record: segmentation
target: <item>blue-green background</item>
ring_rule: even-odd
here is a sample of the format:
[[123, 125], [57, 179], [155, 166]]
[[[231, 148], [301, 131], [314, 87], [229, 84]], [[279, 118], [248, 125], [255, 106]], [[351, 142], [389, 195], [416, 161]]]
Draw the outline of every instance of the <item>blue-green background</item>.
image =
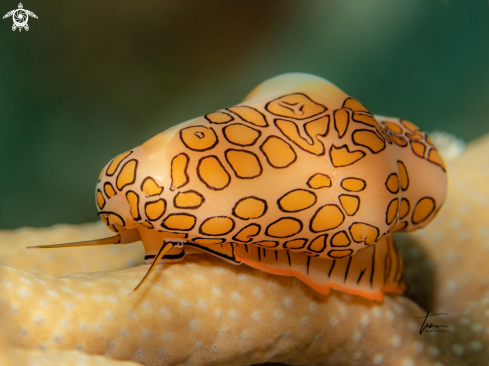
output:
[[[93, 189], [101, 168], [115, 155], [140, 144], [155, 134], [177, 123], [238, 102], [258, 83], [277, 74], [294, 71], [308, 72], [325, 77], [363, 102], [373, 113], [403, 117], [414, 122], [427, 131], [443, 130], [469, 141], [489, 131], [487, 108], [489, 100], [489, 2], [482, 0], [459, 1], [439, 0], [255, 0], [93, 1], [26, 1], [22, 5], [38, 15], [39, 19], [29, 19], [29, 32], [11, 32], [12, 18], [0, 20], [0, 228], [50, 225], [56, 223], [76, 223], [97, 220]], [[0, 13], [4, 14], [18, 6], [16, 1], [3, 0], [0, 5]]]

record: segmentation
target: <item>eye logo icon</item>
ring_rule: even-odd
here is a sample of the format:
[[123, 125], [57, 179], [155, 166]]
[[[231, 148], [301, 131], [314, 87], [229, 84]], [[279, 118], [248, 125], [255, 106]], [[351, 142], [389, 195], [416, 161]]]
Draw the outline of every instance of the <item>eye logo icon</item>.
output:
[[27, 32], [29, 29], [28, 22], [29, 16], [33, 17], [37, 19], [39, 17], [32, 12], [23, 8], [23, 4], [19, 3], [18, 8], [13, 10], [9, 12], [3, 16], [3, 19], [10, 17], [14, 18], [13, 19], [12, 31], [13, 30], [14, 31], [18, 28], [20, 33], [23, 27]]

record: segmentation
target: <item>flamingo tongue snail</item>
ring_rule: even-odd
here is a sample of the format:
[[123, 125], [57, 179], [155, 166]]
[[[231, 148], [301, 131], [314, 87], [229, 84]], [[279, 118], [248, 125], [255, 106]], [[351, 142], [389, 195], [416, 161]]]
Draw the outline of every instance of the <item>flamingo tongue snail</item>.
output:
[[444, 163], [429, 137], [412, 123], [400, 119], [374, 116], [361, 104], [324, 79], [309, 74], [291, 73], [269, 79], [254, 89], [242, 103], [177, 125], [155, 136], [143, 144], [114, 158], [102, 171], [96, 188], [96, 199], [100, 217], [117, 236], [85, 242], [39, 247], [43, 248], [90, 245], [125, 244], [142, 240], [151, 267], [137, 288], [144, 282], [159, 261], [172, 262], [182, 260], [186, 254], [206, 252], [236, 264], [242, 263], [269, 273], [297, 277], [319, 292], [328, 293], [331, 288], [381, 301], [384, 292], [401, 293], [405, 290], [402, 261], [390, 233], [413, 230], [424, 226], [433, 219], [445, 200], [447, 181]]

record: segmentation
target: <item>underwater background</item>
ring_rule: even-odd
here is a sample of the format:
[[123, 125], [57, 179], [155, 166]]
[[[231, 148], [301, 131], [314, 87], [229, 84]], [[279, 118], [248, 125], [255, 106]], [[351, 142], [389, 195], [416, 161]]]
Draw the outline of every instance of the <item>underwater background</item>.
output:
[[[47, 226], [57, 223], [79, 223], [97, 220], [94, 194], [96, 181], [103, 166], [116, 155], [141, 144], [152, 136], [175, 124], [239, 102], [255, 86], [267, 78], [286, 72], [307, 72], [326, 78], [366, 105], [373, 113], [410, 120], [426, 131], [447, 131], [468, 142], [489, 132], [489, 121], [486, 108], [489, 102], [489, 2], [485, 0], [458, 1], [442, 0], [341, 0], [294, 0], [240, 1], [192, 0], [119, 2], [87, 0], [82, 2], [24, 1], [23, 6], [37, 15], [38, 19], [29, 18], [29, 31], [12, 31], [12, 18], [2, 19], [0, 25], [0, 229], [10, 229], [25, 226]], [[2, 1], [0, 11], [4, 14], [18, 6], [17, 1]]]

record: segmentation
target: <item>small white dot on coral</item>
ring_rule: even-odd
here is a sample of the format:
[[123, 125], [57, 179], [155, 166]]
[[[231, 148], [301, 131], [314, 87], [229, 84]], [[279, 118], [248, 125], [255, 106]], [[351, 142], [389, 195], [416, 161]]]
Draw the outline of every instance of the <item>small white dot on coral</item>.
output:
[[389, 311], [386, 312], [386, 316], [389, 320], [393, 320], [395, 316], [394, 316], [393, 312]]
[[110, 321], [114, 319], [114, 317], [113, 313], [109, 311], [110, 312], [106, 312], [105, 317], [106, 319]]
[[194, 348], [198, 349], [199, 348], [201, 347], [202, 343], [201, 342], [197, 342], [194, 344]]
[[189, 301], [185, 299], [181, 300], [181, 305], [184, 307], [188, 307], [189, 305]]
[[217, 318], [221, 318], [222, 314], [222, 311], [221, 310], [217, 310], [215, 311], [215, 315]]
[[47, 291], [48, 295], [55, 297], [59, 294], [55, 291], [53, 290], [49, 290]]
[[80, 329], [85, 330], [87, 329], [87, 324], [85, 322], [81, 322], [79, 326], [80, 326]]
[[117, 347], [118, 343], [115, 341], [111, 341], [109, 345], [110, 346], [108, 347], [112, 349]]
[[445, 282], [445, 285], [448, 291], [453, 291], [457, 289], [458, 285], [456, 281], [454, 280], [449, 280]]
[[35, 322], [39, 324], [43, 324], [44, 322], [44, 317], [40, 315], [37, 315], [35, 318]]
[[464, 347], [462, 345], [458, 344], [454, 344], [453, 346], [452, 344], [452, 348], [453, 352], [457, 354], [458, 355], [462, 355], [464, 352]]
[[23, 328], [20, 330], [21, 337], [22, 336], [27, 336], [29, 333], [27, 329]]
[[403, 362], [403, 366], [414, 366], [414, 362], [410, 359], [405, 359]]
[[357, 352], [356, 351], [353, 355], [353, 359], [357, 360], [360, 359], [361, 355], [361, 353]]
[[373, 310], [373, 312], [374, 316], [379, 317], [380, 317], [382, 313], [378, 307], [375, 307]]
[[290, 307], [292, 305], [292, 301], [289, 297], [285, 297], [283, 302], [286, 307]]
[[473, 341], [470, 342], [470, 346], [474, 351], [478, 351], [482, 350], [483, 346], [481, 342], [473, 340]]
[[369, 324], [370, 320], [370, 319], [368, 316], [364, 316], [362, 320], [362, 324], [366, 326]]
[[143, 352], [143, 351], [139, 349], [139, 351], [138, 349], [135, 353], [135, 357], [139, 357], [142, 356]]
[[361, 338], [361, 334], [359, 333], [355, 333], [354, 337], [353, 335], [353, 340], [358, 342]]
[[148, 331], [150, 330], [144, 329], [142, 332], [142, 337], [144, 338], [148, 337], [150, 332]]
[[60, 322], [63, 327], [67, 327], [69, 324], [69, 320], [67, 319], [62, 319], [61, 322]]
[[262, 290], [258, 287], [254, 287], [253, 290], [253, 294], [259, 296], [263, 295], [262, 294]]
[[222, 290], [219, 288], [214, 286], [212, 289], [213, 293], [217, 294], [215, 295], [220, 295], [222, 294]]
[[424, 345], [423, 347], [423, 343], [419, 342], [415, 342], [414, 344], [414, 348], [417, 353], [422, 352]]
[[121, 329], [119, 332], [119, 333], [121, 336], [125, 336], [127, 333], [126, 329]]
[[231, 310], [229, 313], [229, 316], [234, 319], [235, 318], [237, 317], [237, 314], [235, 310]]
[[102, 330], [102, 325], [99, 323], [95, 323], [94, 326], [94, 328], [98, 331]]
[[143, 309], [147, 310], [151, 310], [151, 304], [147, 302], [146, 301], [143, 305]]
[[276, 319], [278, 319], [282, 318], [282, 316], [280, 312], [281, 311], [276, 310], [278, 311], [275, 311], [274, 315]]
[[11, 283], [5, 279], [2, 279], [1, 283], [6, 287], [10, 287], [11, 285]]
[[30, 293], [28, 289], [20, 289], [19, 292], [20, 297], [24, 298], [28, 298], [30, 295]]
[[74, 307], [74, 306], [71, 302], [67, 302], [66, 301], [65, 306], [68, 310], [72, 310]]
[[301, 324], [304, 325], [305, 325], [309, 322], [308, 321], [307, 317], [303, 317], [301, 320]]
[[460, 324], [468, 325], [470, 324], [470, 320], [467, 318], [461, 318], [459, 321]]
[[202, 299], [198, 301], [198, 305], [202, 308], [207, 308], [207, 302], [204, 300]]
[[166, 332], [164, 335], [165, 340], [167, 340], [171, 339], [171, 334], [170, 332]]
[[333, 326], [336, 326], [338, 323], [339, 322], [337, 318], [335, 317], [331, 317], [329, 322], [331, 322], [329, 323]]
[[373, 360], [373, 361], [375, 365], [380, 365], [383, 361], [383, 355], [376, 355]]
[[83, 350], [83, 346], [81, 344], [77, 344], [75, 347], [76, 349], [80, 351]]
[[189, 327], [192, 329], [196, 329], [197, 327], [197, 323], [196, 321], [192, 321], [189, 323]]
[[49, 302], [43, 299], [44, 300], [39, 301], [39, 305], [45, 307], [47, 307], [49, 304]]
[[474, 324], [471, 328], [473, 332], [479, 332], [483, 330], [483, 326], [480, 324]]
[[19, 308], [17, 306], [13, 305], [10, 307], [10, 311], [14, 314], [17, 314], [19, 310]]
[[252, 318], [255, 320], [259, 320], [260, 318], [260, 313], [256, 311], [255, 310], [252, 314]]
[[169, 312], [167, 308], [165, 307], [161, 307], [160, 309], [160, 313], [164, 315], [168, 314]]
[[212, 347], [212, 351], [217, 351], [218, 349], [218, 347], [215, 343]]
[[316, 311], [317, 309], [317, 304], [313, 302], [311, 303], [310, 303], [309, 307], [311, 311]]
[[398, 346], [402, 343], [400, 342], [402, 342], [400, 337], [398, 336], [394, 336], [392, 339], [392, 344], [397, 347]]
[[240, 294], [238, 292], [234, 292], [232, 293], [232, 297], [235, 301], [239, 301], [241, 298]]

